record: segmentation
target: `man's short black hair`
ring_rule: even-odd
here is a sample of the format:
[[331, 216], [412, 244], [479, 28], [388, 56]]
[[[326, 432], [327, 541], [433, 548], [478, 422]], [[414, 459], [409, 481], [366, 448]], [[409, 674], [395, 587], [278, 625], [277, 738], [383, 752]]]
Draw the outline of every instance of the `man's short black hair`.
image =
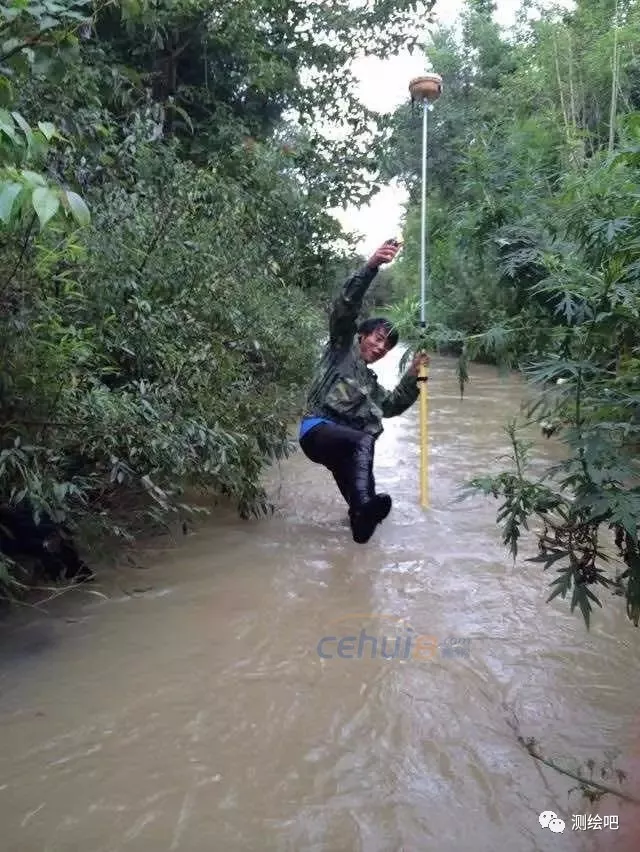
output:
[[375, 317], [362, 321], [358, 327], [358, 333], [366, 336], [379, 328], [383, 328], [387, 335], [387, 345], [390, 350], [398, 343], [398, 333], [390, 320], [382, 317]]

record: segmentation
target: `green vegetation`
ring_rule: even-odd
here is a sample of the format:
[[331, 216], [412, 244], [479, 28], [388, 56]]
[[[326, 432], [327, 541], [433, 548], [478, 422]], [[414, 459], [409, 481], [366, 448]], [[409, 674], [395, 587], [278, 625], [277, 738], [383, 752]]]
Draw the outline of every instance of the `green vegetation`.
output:
[[[339, 249], [345, 237], [328, 209], [367, 201], [378, 182], [397, 176], [410, 190], [403, 259], [381, 279], [374, 302], [388, 301], [409, 342], [458, 354], [463, 393], [470, 359], [479, 358], [525, 371], [536, 393], [526, 419], [554, 430], [566, 447], [566, 459], [533, 480], [527, 467], [528, 448], [512, 424], [513, 469], [468, 483], [470, 488], [501, 500], [498, 521], [515, 558], [523, 528], [540, 521], [540, 564], [557, 572], [551, 595], [569, 596], [588, 624], [599, 586], [617, 592], [633, 624], [640, 624], [637, 449], [640, 444], [640, 5], [630, 0], [578, 0], [574, 9], [535, 12], [526, 0], [513, 33], [500, 30], [488, 0], [468, 0], [459, 32], [438, 29], [424, 51], [445, 82], [445, 93], [429, 119], [429, 328], [416, 331], [420, 224], [420, 110], [402, 106], [387, 124], [358, 103], [348, 65], [360, 51], [384, 57], [415, 41], [414, 2], [363, 4], [298, 0], [103, 0], [15, 0], [0, 3], [0, 374], [0, 507], [22, 500], [87, 537], [134, 536], [146, 518], [162, 524], [195, 511], [194, 493], [230, 499], [244, 516], [269, 510], [260, 483], [265, 464], [290, 452], [289, 423], [300, 407], [329, 297], [354, 259]], [[319, 119], [348, 126], [351, 135], [337, 141], [321, 135]], [[20, 578], [17, 565], [0, 556], [0, 579], [6, 586]], [[615, 540], [625, 566], [619, 577], [606, 562]]]
[[[132, 537], [149, 515], [158, 524], [182, 518], [195, 508], [185, 495], [200, 492], [233, 500], [243, 516], [269, 510], [259, 482], [265, 465], [290, 451], [289, 427], [311, 373], [324, 305], [351, 259], [336, 249], [343, 234], [327, 210], [346, 201], [364, 202], [373, 188], [362, 176], [381, 150], [384, 133], [371, 134], [372, 115], [357, 102], [348, 66], [357, 51], [385, 56], [409, 40], [412, 2], [383, 3], [356, 11], [344, 0], [329, 4], [302, 0], [122, 0], [13, 0], [0, 3], [0, 248], [3, 272], [0, 287], [0, 506], [23, 500], [92, 540], [111, 534]], [[332, 143], [317, 130], [319, 116], [351, 127], [349, 140]], [[0, 555], [0, 580], [7, 586], [20, 580], [18, 564]]]
[[[525, 371], [532, 384], [535, 401], [524, 417], [555, 431], [566, 447], [566, 459], [535, 479], [528, 478], [527, 447], [513, 424], [509, 429], [514, 449], [512, 470], [469, 482], [471, 492], [481, 492], [501, 500], [498, 519], [515, 559], [520, 535], [533, 519], [541, 526], [539, 564], [556, 572], [550, 597], [570, 595], [571, 609], [579, 607], [588, 626], [598, 587], [616, 592], [625, 603], [627, 616], [636, 627], [640, 622], [640, 554], [637, 535], [640, 506], [637, 457], [640, 433], [640, 4], [626, 0], [578, 0], [573, 11], [549, 10], [528, 18], [526, 2], [514, 33], [505, 33], [493, 22], [493, 5], [485, 0], [468, 0], [460, 34], [440, 29], [425, 50], [434, 70], [443, 75], [446, 91], [429, 118], [429, 327], [421, 337], [431, 345], [460, 355], [461, 393], [465, 386], [467, 360], [478, 357]], [[394, 116], [395, 129], [385, 163], [386, 174], [403, 179], [410, 192], [403, 258], [394, 276], [393, 298], [401, 300], [395, 312], [407, 331], [416, 327], [419, 259], [421, 111], [403, 107]], [[614, 554], [613, 537], [624, 566], [618, 576], [606, 554]]]

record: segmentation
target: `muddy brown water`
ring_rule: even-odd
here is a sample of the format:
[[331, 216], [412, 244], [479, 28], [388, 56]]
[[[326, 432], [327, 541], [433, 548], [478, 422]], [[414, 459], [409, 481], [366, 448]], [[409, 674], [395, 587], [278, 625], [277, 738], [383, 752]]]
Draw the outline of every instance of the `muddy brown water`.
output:
[[[638, 632], [622, 617], [618, 598], [598, 613], [591, 635], [563, 601], [546, 604], [548, 580], [537, 565], [508, 559], [495, 524], [495, 504], [480, 498], [454, 503], [460, 481], [500, 465], [496, 457], [510, 450], [502, 427], [522, 399], [522, 383], [489, 367], [474, 366], [464, 402], [458, 398], [453, 360], [435, 359], [430, 380], [430, 509], [421, 510], [418, 499], [418, 407], [388, 423], [377, 448], [377, 486], [394, 496], [393, 512], [366, 547], [351, 542], [341, 499], [328, 474], [298, 454], [270, 471], [270, 492], [279, 507], [275, 517], [245, 522], [222, 510], [193, 535], [149, 553], [145, 571], [124, 570], [105, 577], [99, 587], [104, 597], [79, 591], [50, 602], [45, 612], [23, 610], [4, 622], [0, 631], [0, 848], [6, 852], [232, 852], [244, 850], [291, 852], [463, 852], [587, 850], [596, 839], [617, 849], [615, 829], [572, 830], [572, 815], [590, 813], [634, 819], [610, 796], [591, 808], [569, 791], [573, 781], [535, 763], [515, 740], [504, 704], [515, 711], [523, 736], [538, 738], [545, 753], [571, 767], [571, 757], [601, 761], [609, 748], [630, 752], [640, 704]], [[538, 815], [551, 809], [567, 823], [562, 834], [540, 827]], [[388, 387], [396, 380], [396, 363], [392, 357], [377, 370]], [[538, 439], [538, 467], [558, 448]], [[399, 636], [399, 658], [384, 659], [393, 652]]]

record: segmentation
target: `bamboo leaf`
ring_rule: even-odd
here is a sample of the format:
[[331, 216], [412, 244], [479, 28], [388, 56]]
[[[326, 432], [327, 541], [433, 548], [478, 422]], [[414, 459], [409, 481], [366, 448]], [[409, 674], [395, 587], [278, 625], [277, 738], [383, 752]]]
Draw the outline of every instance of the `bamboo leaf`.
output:
[[34, 209], [37, 214], [40, 221], [41, 228], [44, 228], [57, 212], [60, 205], [60, 199], [58, 193], [47, 187], [37, 187], [32, 194], [32, 201]]
[[55, 126], [52, 122], [38, 121], [38, 127], [41, 131], [47, 140], [50, 141], [53, 137], [57, 135], [57, 131]]
[[77, 193], [69, 190], [65, 192], [65, 196], [72, 214], [75, 219], [80, 225], [85, 226], [89, 224], [91, 219], [90, 212], [85, 202]]
[[23, 189], [22, 184], [14, 182], [1, 184], [0, 195], [0, 218], [5, 224], [9, 223], [14, 205], [17, 198]]

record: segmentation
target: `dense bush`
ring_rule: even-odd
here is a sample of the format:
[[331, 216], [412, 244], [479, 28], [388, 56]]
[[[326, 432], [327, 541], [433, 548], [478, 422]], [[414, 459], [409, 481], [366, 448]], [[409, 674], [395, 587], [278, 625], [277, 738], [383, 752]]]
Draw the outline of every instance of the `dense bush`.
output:
[[[330, 5], [260, 0], [98, 3], [81, 0], [14, 0], [0, 4], [0, 249], [4, 270], [0, 287], [0, 508], [32, 513], [74, 528], [78, 520], [87, 535], [136, 535], [141, 513], [163, 523], [194, 509], [188, 496], [199, 492], [231, 500], [243, 516], [268, 510], [260, 483], [265, 465], [289, 452], [291, 419], [298, 413], [322, 331], [323, 310], [351, 258], [342, 248], [346, 236], [328, 212], [331, 206], [367, 197], [372, 185], [362, 177], [383, 136], [370, 132], [373, 115], [356, 101], [348, 65], [359, 49], [383, 55], [405, 40], [415, 2], [356, 9], [341, 1]], [[332, 141], [313, 122], [320, 115], [352, 126], [349, 139]], [[0, 581], [18, 577], [6, 550], [0, 557]]]
[[[637, 534], [640, 510], [637, 457], [640, 421], [640, 192], [640, 69], [635, 51], [640, 35], [640, 7], [635, 2], [579, 0], [571, 12], [551, 10], [531, 19], [523, 14], [516, 29], [507, 36], [492, 19], [493, 5], [482, 0], [468, 0], [459, 35], [439, 30], [425, 52], [445, 81], [444, 94], [431, 114], [429, 145], [429, 326], [423, 337], [428, 344], [459, 353], [461, 392], [466, 382], [468, 359], [478, 357], [523, 370], [532, 383], [533, 406], [523, 413], [523, 423], [538, 422], [566, 444], [566, 462], [551, 468], [539, 480], [528, 480], [527, 447], [513, 428], [514, 468], [498, 476], [476, 479], [471, 486], [503, 500], [497, 517], [515, 557], [522, 531], [534, 517], [539, 523], [540, 564], [556, 571], [550, 596], [571, 594], [571, 608], [579, 606], [588, 624], [598, 585], [613, 590], [625, 600], [627, 617], [640, 625], [640, 561]], [[400, 108], [395, 117], [394, 158], [387, 161], [388, 173], [403, 180], [411, 193], [407, 216], [405, 258], [395, 274], [392, 295], [406, 299], [395, 311], [408, 332], [416, 328], [420, 235], [419, 181], [421, 172], [419, 112]], [[614, 540], [620, 547], [616, 566]]]

